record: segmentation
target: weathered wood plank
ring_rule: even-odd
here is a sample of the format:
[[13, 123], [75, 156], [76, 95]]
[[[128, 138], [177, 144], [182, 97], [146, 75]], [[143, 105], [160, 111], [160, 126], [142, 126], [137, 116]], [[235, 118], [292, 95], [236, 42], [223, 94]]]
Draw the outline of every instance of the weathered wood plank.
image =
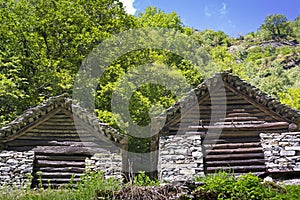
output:
[[[84, 173], [78, 173], [62, 172], [42, 172], [41, 177], [46, 178], [69, 178], [74, 177], [78, 178], [84, 175]], [[35, 177], [39, 177], [41, 176], [35, 173], [33, 176]]]
[[[222, 129], [239, 130], [261, 130], [266, 129], [268, 130], [284, 128], [288, 128], [289, 124], [290, 123], [284, 122], [276, 122], [272, 123], [258, 124], [251, 125], [253, 124], [245, 125], [233, 125], [215, 126], [207, 126], [203, 128], [205, 129]], [[199, 130], [203, 129], [202, 126], [191, 126], [187, 128], [194, 129], [199, 129]]]
[[21, 139], [17, 139], [6, 144], [11, 147], [18, 146], [59, 146], [65, 146], [84, 147], [111, 147], [111, 145], [99, 140], [95, 140], [94, 142], [87, 142], [69, 141], [60, 141], [52, 140], [54, 141], [44, 140], [30, 140], [26, 139], [26, 140]]
[[85, 155], [91, 155], [95, 153], [107, 152], [107, 151], [101, 148], [82, 147], [80, 148], [81, 147], [61, 146], [57, 147], [49, 146], [39, 146], [33, 149], [34, 150], [36, 154], [45, 155]]
[[83, 173], [85, 169], [81, 167], [35, 167], [34, 169], [35, 171], [50, 172], [68, 172], [79, 173]]
[[[69, 183], [71, 179], [69, 178], [57, 178], [59, 177], [53, 178], [44, 178], [42, 177], [41, 179], [38, 178], [34, 180], [35, 182], [39, 183], [40, 180], [44, 183], [49, 183], [50, 181], [50, 187], [51, 185], [51, 184], [56, 183]], [[80, 178], [75, 178], [74, 177], [73, 182], [77, 182], [81, 180]]]
[[206, 153], [210, 155], [223, 154], [230, 154], [247, 153], [259, 153], [263, 152], [263, 151], [262, 147], [258, 147], [254, 148], [245, 148], [229, 149], [218, 149], [206, 150]]
[[232, 143], [236, 143], [253, 142], [260, 142], [260, 138], [256, 137], [248, 138], [250, 137], [246, 138], [241, 138], [237, 137], [239, 138], [218, 138], [210, 140], [205, 140], [204, 138], [203, 144], [221, 144]]
[[206, 171], [208, 172], [212, 172], [222, 170], [230, 170], [230, 171], [234, 170], [234, 172], [242, 172], [259, 171], [264, 171], [266, 170], [266, 166], [264, 165], [254, 165], [250, 166], [238, 166], [222, 167], [207, 167]]
[[259, 158], [264, 158], [264, 154], [262, 153], [246, 153], [244, 154], [232, 154], [216, 155], [211, 155], [209, 154], [205, 156], [206, 161], [220, 160], [224, 159], [231, 160], [229, 159], [238, 160], [242, 160], [254, 158], [256, 159]]
[[245, 160], [229, 160], [213, 161], [208, 161], [207, 160], [206, 165], [211, 167], [214, 166], [228, 166], [226, 167], [230, 166], [243, 165], [263, 165], [265, 164], [265, 160], [263, 159], [249, 159]]
[[58, 112], [60, 111], [60, 108], [57, 108], [55, 109], [43, 116], [36, 120], [24, 127], [19, 130], [18, 131], [15, 135], [11, 137], [10, 136], [8, 140], [3, 140], [6, 141], [11, 141], [19, 137], [20, 137], [20, 133], [21, 135], [33, 129], [45, 121], [50, 118]]
[[58, 141], [94, 141], [95, 139], [95, 137], [82, 137], [84, 136], [79, 137], [68, 136], [50, 137], [52, 136], [44, 137], [40, 137], [42, 136], [36, 137], [28, 136], [24, 136], [20, 138], [27, 140], [33, 139], [31, 140], [40, 140], [55, 141], [53, 140]]
[[78, 156], [80, 155], [74, 156], [65, 156], [63, 155], [59, 156], [55, 156], [51, 155], [53, 156], [41, 155], [37, 155], [35, 156], [36, 160], [48, 160], [52, 161], [50, 160], [61, 161], [86, 161], [84, 160], [88, 157], [86, 156]]
[[35, 165], [35, 166], [40, 167], [83, 167], [84, 169], [85, 165], [85, 162], [81, 161], [61, 161], [45, 160], [36, 160]]
[[219, 149], [232, 149], [246, 147], [246, 148], [249, 147], [261, 147], [261, 143], [259, 142], [253, 142], [251, 143], [233, 143], [217, 144], [210, 145], [206, 145], [204, 146], [208, 148]]
[[240, 96], [250, 103], [254, 105], [262, 111], [266, 113], [271, 116], [278, 121], [288, 122], [292, 122], [284, 118], [280, 115], [275, 112], [274, 112], [270, 110], [265, 106], [257, 102], [253, 99], [247, 96], [242, 94], [235, 88], [234, 88], [227, 83], [225, 81], [224, 84], [230, 91], [239, 96]]

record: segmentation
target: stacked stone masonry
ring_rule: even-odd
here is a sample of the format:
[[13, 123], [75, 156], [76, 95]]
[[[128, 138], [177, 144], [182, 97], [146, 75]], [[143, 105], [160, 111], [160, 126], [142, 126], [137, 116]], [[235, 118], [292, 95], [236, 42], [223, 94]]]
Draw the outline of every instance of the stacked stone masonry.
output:
[[268, 172], [287, 171], [300, 171], [300, 132], [288, 132], [286, 133], [261, 133], [260, 135], [262, 144], [264, 151], [265, 161]]
[[122, 159], [120, 154], [112, 153], [110, 154], [94, 154], [91, 158], [87, 158], [85, 162], [86, 162], [86, 171], [88, 172], [92, 172], [103, 171], [105, 178], [115, 177], [120, 178], [122, 178]]
[[23, 188], [31, 184], [31, 176], [33, 168], [34, 155], [33, 151], [22, 152], [8, 151], [3, 151], [1, 152], [0, 153], [0, 188], [8, 186], [19, 188]]
[[191, 179], [194, 175], [204, 175], [203, 156], [202, 152], [201, 139], [200, 135], [172, 135], [168, 136], [164, 136], [160, 137], [159, 146], [158, 171], [160, 180], [169, 181], [176, 181], [187, 180]]

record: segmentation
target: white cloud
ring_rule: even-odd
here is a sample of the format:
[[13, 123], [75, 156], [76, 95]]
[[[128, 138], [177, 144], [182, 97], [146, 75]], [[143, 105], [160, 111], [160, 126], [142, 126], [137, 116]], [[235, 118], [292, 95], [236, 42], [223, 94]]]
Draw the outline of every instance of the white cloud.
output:
[[227, 7], [228, 6], [224, 3], [223, 2], [221, 7], [218, 5], [214, 4], [206, 5], [205, 8], [205, 16], [210, 17], [219, 15], [220, 17], [225, 16], [228, 12]]
[[135, 14], [137, 9], [133, 6], [133, 5], [135, 1], [136, 0], [120, 0], [123, 4], [125, 8], [125, 11], [129, 14], [135, 15], [133, 14]]
[[226, 15], [228, 11], [227, 10], [227, 5], [224, 3], [222, 3], [222, 8], [220, 10], [220, 15]]

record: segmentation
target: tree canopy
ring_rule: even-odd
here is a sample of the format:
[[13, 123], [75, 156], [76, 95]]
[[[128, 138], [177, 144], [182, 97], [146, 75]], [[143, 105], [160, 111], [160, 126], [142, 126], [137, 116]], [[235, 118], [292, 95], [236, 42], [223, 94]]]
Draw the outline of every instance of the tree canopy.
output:
[[[99, 85], [95, 94], [96, 104], [96, 113], [101, 120], [117, 127], [115, 119], [121, 116], [114, 116], [111, 107], [112, 93], [119, 90], [118, 84], [127, 73], [135, 73], [139, 66], [146, 64], [153, 66], [166, 66], [179, 71], [171, 76], [183, 76], [191, 86], [195, 87], [203, 81], [210, 74], [231, 68], [234, 73], [242, 77], [266, 92], [295, 108], [300, 109], [299, 93], [300, 51], [298, 44], [300, 40], [300, 14], [294, 21], [290, 21], [283, 15], [276, 14], [268, 16], [258, 30], [239, 38], [231, 38], [222, 31], [206, 30], [195, 30], [184, 25], [179, 17], [175, 12], [167, 13], [155, 7], [149, 7], [135, 16], [127, 15], [121, 2], [114, 0], [86, 0], [80, 1], [58, 0], [43, 1], [39, 0], [0, 0], [1, 11], [0, 48], [0, 126], [11, 120], [26, 109], [53, 95], [57, 95], [66, 92], [71, 93], [75, 76], [83, 61], [92, 50], [107, 39], [118, 33], [138, 28], [160, 28], [174, 30], [186, 35], [206, 50], [203, 54], [205, 60], [211, 59], [211, 62], [202, 63], [210, 70], [207, 74], [200, 74], [191, 63], [183, 57], [162, 49], [142, 49], [130, 52], [113, 61], [98, 81]], [[157, 113], [173, 104], [179, 97], [166, 88], [158, 84], [144, 84], [137, 88], [128, 101], [130, 114], [134, 122], [142, 127], [150, 123], [151, 113]]]

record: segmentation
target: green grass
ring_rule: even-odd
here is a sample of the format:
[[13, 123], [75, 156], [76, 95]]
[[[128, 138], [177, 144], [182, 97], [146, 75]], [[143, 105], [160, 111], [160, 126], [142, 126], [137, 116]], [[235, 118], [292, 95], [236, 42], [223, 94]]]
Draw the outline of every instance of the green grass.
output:
[[[262, 179], [249, 173], [236, 178], [233, 173], [219, 172], [218, 173], [205, 176], [206, 177], [196, 177], [194, 181], [200, 181], [205, 183], [204, 185], [197, 188], [193, 192], [197, 197], [197, 199], [255, 199], [286, 200], [296, 200], [300, 199], [300, 185], [290, 185], [280, 186], [274, 183], [268, 182], [263, 183]], [[77, 184], [77, 189], [68, 186], [57, 189], [39, 189], [33, 190], [28, 188], [24, 190], [18, 189], [13, 189], [5, 188], [0, 191], [0, 200], [76, 200], [97, 200], [97, 196], [101, 196], [104, 199], [111, 199], [122, 186], [120, 180], [114, 179], [105, 179], [102, 173], [92, 173], [83, 177], [81, 182]], [[152, 181], [145, 176], [142, 172], [138, 177], [133, 180], [135, 186], [144, 186], [146, 185], [155, 186], [159, 185], [157, 181]]]
[[111, 196], [113, 191], [117, 191], [120, 189], [121, 183], [119, 180], [111, 178], [109, 179], [105, 179], [102, 172], [97, 173], [91, 173], [81, 178], [81, 182], [77, 183], [75, 188], [70, 187], [70, 185], [56, 189], [50, 189], [52, 188], [44, 189], [38, 189], [34, 190], [28, 189], [23, 190], [19, 189], [13, 189], [5, 188], [0, 191], [0, 200], [82, 200], [92, 200], [97, 199], [97, 194], [99, 194], [107, 199]]

